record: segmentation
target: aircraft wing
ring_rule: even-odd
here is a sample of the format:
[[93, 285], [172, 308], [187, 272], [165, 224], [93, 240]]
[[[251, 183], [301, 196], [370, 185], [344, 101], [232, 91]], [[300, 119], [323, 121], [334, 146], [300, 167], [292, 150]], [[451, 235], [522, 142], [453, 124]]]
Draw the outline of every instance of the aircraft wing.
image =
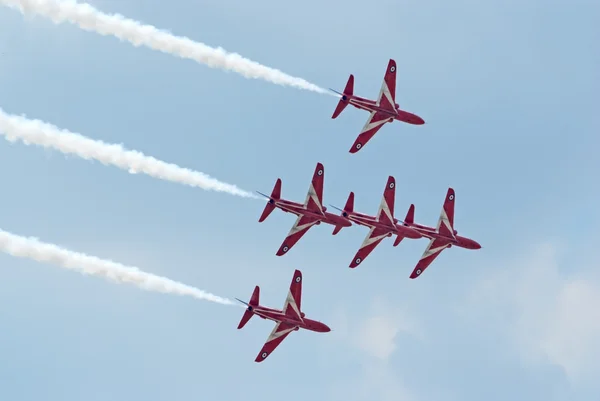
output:
[[311, 211], [323, 214], [323, 208], [322, 204], [323, 200], [324, 172], [324, 167], [322, 163], [317, 163], [309, 189], [304, 204], [307, 209]]
[[349, 267], [354, 268], [358, 266], [375, 248], [385, 237], [387, 237], [390, 231], [379, 228], [371, 228], [360, 248], [354, 257], [354, 258]]
[[393, 176], [389, 176], [386, 185], [376, 217], [378, 221], [384, 224], [391, 225], [395, 225], [394, 216], [395, 192], [395, 179]]
[[289, 316], [297, 319], [302, 320], [301, 309], [302, 285], [302, 274], [300, 270], [295, 270], [294, 274], [288, 293], [286, 300], [282, 309], [283, 313]]
[[311, 227], [316, 224], [319, 220], [313, 217], [303, 215], [299, 215], [296, 221], [285, 239], [276, 254], [277, 256], [281, 256], [288, 252]]
[[443, 207], [437, 223], [436, 231], [443, 235], [451, 238], [455, 238], [453, 223], [454, 219], [455, 197], [455, 193], [453, 189], [449, 187], [447, 193]]
[[254, 362], [261, 362], [265, 360], [278, 346], [290, 333], [294, 330], [295, 326], [284, 322], [278, 322], [269, 336], [266, 342], [257, 356]]
[[354, 153], [358, 152], [361, 148], [365, 146], [369, 140], [373, 137], [386, 122], [388, 122], [390, 117], [386, 114], [378, 111], [376, 112], [371, 112], [370, 116], [365, 125], [352, 146], [349, 152]]
[[396, 62], [392, 59], [390, 59], [387, 68], [382, 85], [377, 100], [377, 105], [385, 109], [395, 110], [396, 73]]
[[425, 251], [410, 276], [411, 279], [414, 279], [420, 276], [423, 272], [439, 255], [442, 251], [450, 245], [448, 241], [440, 239], [431, 239]]

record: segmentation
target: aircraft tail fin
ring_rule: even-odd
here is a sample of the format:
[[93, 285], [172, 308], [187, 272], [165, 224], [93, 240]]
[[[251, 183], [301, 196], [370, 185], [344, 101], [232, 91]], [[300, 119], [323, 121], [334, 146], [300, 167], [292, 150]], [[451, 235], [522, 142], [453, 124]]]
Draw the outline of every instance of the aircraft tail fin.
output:
[[281, 190], [282, 182], [280, 178], [278, 178], [272, 191], [271, 195], [269, 196], [269, 200], [264, 209], [259, 219], [259, 222], [263, 222], [273, 211], [276, 207], [275, 205], [275, 201], [280, 199], [281, 195]]
[[243, 315], [238, 326], [238, 329], [242, 329], [254, 314], [253, 312], [253, 308], [259, 305], [259, 301], [260, 289], [257, 285], [254, 290], [250, 299], [249, 303], [247, 303], [240, 301], [248, 306]]
[[414, 204], [411, 204], [409, 208], [405, 218], [404, 221], [407, 224], [413, 224], [414, 222], [414, 218], [415, 208]]
[[353, 94], [354, 81], [354, 77], [351, 73], [348, 80], [341, 98], [331, 118], [334, 119], [341, 114], [342, 111], [346, 108], [349, 103], [349, 99]]
[[[411, 204], [404, 219], [403, 224], [404, 227], [408, 227], [408, 226], [413, 224], [414, 222], [415, 205]], [[406, 237], [402, 235], [397, 235], [397, 236], [393, 244], [394, 247], [399, 246], [400, 242]], [[410, 238], [417, 238], [419, 237], [415, 237], [407, 236]]]
[[[351, 224], [348, 218], [349, 214], [353, 212], [354, 202], [354, 193], [350, 192], [348, 199], [343, 209], [333, 205], [329, 205], [340, 212], [342, 217]], [[343, 227], [347, 226], [342, 223], [338, 223], [335, 227], [331, 235], [335, 235], [341, 231]]]
[[347, 200], [343, 210], [348, 213], [352, 213], [354, 208], [354, 194], [355, 193], [351, 192], [350, 193]]
[[[349, 213], [353, 213], [354, 203], [354, 193], [350, 192], [349, 196], [343, 209], [340, 209], [334, 206], [334, 208], [335, 208], [342, 212], [342, 217], [347, 218]], [[341, 229], [345, 226], [339, 225], [336, 225], [332, 234], [335, 235], [341, 231]]]

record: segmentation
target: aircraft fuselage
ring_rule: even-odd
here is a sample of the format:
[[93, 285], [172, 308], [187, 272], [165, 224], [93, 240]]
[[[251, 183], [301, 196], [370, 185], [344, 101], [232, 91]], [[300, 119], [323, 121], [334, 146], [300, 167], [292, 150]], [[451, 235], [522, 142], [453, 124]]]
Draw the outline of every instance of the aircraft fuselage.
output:
[[[398, 224], [389, 225], [377, 220], [376, 217], [356, 212], [343, 212], [342, 216], [347, 218], [351, 221], [364, 226], [378, 229], [389, 230], [388, 237], [394, 234], [409, 238], [416, 239], [423, 237], [416, 231]], [[399, 220], [394, 219], [396, 224]]]
[[259, 306], [250, 307], [247, 309], [256, 315], [262, 318], [276, 322], [283, 322], [295, 326], [295, 330], [301, 329], [300, 328], [316, 332], [328, 332], [332, 330], [328, 326], [321, 322], [310, 319], [304, 317], [304, 313], [301, 313], [302, 318], [300, 320], [285, 314], [280, 310], [264, 307], [259, 305]]
[[455, 232], [455, 238], [448, 237], [437, 232], [435, 228], [414, 223], [412, 224], [405, 224], [404, 226], [411, 228], [417, 231], [425, 237], [432, 239], [438, 239], [446, 241], [450, 244], [456, 246], [467, 249], [480, 249], [481, 245], [477, 242], [471, 239], [462, 236], [456, 235], [456, 229]]
[[371, 112], [380, 112], [388, 115], [390, 119], [389, 122], [396, 120], [415, 125], [423, 125], [424, 121], [422, 118], [414, 114], [400, 109], [398, 104], [395, 104], [395, 110], [391, 110], [387, 108], [383, 108], [377, 105], [375, 101], [357, 96], [353, 95], [342, 95], [342, 100], [352, 105], [357, 108]]
[[319, 220], [316, 224], [324, 223], [336, 226], [349, 227], [351, 226], [351, 222], [344, 217], [327, 212], [327, 208], [323, 206], [323, 214], [310, 210], [306, 209], [304, 205], [294, 202], [282, 199], [272, 200], [273, 204], [278, 208], [285, 212], [292, 213], [298, 216], [302, 215], [315, 218], [315, 219]]

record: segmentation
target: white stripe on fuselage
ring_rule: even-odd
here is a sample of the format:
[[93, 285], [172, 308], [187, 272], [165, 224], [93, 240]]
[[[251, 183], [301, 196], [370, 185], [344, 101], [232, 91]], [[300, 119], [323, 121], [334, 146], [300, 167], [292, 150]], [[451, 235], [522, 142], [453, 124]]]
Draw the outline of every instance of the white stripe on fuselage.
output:
[[[371, 227], [384, 227], [392, 229], [395, 228], [379, 221], [374, 218], [370, 216], [360, 216], [353, 214], [348, 214], [348, 219], [357, 223]], [[390, 220], [393, 221], [393, 219]]]
[[297, 325], [302, 323], [302, 321], [298, 321], [294, 319], [279, 311], [269, 311], [268, 313], [276, 316], [270, 316], [264, 312], [256, 309], [252, 311], [257, 315], [271, 321], [278, 323], [285, 322], [291, 324], [295, 324]]
[[449, 242], [450, 243], [454, 244], [458, 243], [456, 238], [451, 238], [441, 234], [434, 229], [428, 228], [423, 228], [412, 226], [408, 226], [411, 228], [415, 230], [421, 234], [421, 235], [430, 239], [436, 239], [445, 240]]
[[324, 211], [321, 215], [317, 212], [307, 209], [301, 205], [289, 205], [281, 203], [276, 202], [275, 205], [284, 211], [292, 213], [298, 216], [302, 215], [303, 216], [307, 216], [311, 217], [320, 218], [325, 216]]
[[396, 116], [397, 112], [394, 110], [386, 109], [374, 104], [354, 99], [349, 99], [349, 103], [359, 108], [370, 111], [375, 112], [381, 112], [389, 115], [390, 116]]

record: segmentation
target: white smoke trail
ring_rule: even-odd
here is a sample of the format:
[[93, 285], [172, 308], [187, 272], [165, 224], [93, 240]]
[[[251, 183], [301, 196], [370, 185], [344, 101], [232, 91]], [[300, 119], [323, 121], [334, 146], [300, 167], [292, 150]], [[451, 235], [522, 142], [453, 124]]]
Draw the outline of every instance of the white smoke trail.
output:
[[123, 41], [127, 41], [137, 47], [143, 45], [152, 49], [184, 58], [193, 60], [210, 67], [234, 71], [248, 78], [259, 78], [280, 85], [285, 85], [321, 93], [329, 94], [329, 92], [303, 79], [288, 75], [278, 70], [265, 66], [234, 53], [229, 53], [221, 48], [213, 48], [204, 44], [196, 42], [186, 37], [179, 37], [150, 25], [146, 25], [118, 14], [105, 14], [88, 4], [71, 1], [41, 0], [0, 0], [0, 4], [19, 10], [23, 14], [37, 14], [50, 19], [56, 24], [67, 22], [74, 24], [86, 31], [91, 31], [104, 35], [112, 35]]
[[100, 276], [118, 283], [128, 283], [133, 284], [145, 290], [164, 293], [168, 293], [192, 297], [226, 305], [239, 305], [231, 300], [214, 295], [193, 287], [159, 276], [144, 272], [134, 267], [130, 267], [111, 261], [101, 259], [81, 253], [71, 251], [52, 244], [44, 243], [35, 238], [29, 237], [24, 237], [7, 232], [0, 229], [0, 250], [13, 256], [53, 264], [60, 267], [96, 276]]
[[242, 190], [233, 185], [221, 182], [203, 173], [180, 167], [174, 164], [161, 161], [137, 151], [125, 150], [122, 145], [110, 144], [90, 139], [79, 134], [70, 132], [39, 120], [31, 120], [24, 117], [7, 114], [0, 107], [0, 132], [8, 141], [13, 142], [20, 140], [27, 144], [35, 144], [47, 148], [52, 148], [67, 154], [74, 154], [84, 159], [94, 159], [106, 165], [112, 165], [128, 171], [133, 174], [141, 172], [153, 177], [204, 189], [224, 192], [234, 195], [259, 199], [253, 193]]

